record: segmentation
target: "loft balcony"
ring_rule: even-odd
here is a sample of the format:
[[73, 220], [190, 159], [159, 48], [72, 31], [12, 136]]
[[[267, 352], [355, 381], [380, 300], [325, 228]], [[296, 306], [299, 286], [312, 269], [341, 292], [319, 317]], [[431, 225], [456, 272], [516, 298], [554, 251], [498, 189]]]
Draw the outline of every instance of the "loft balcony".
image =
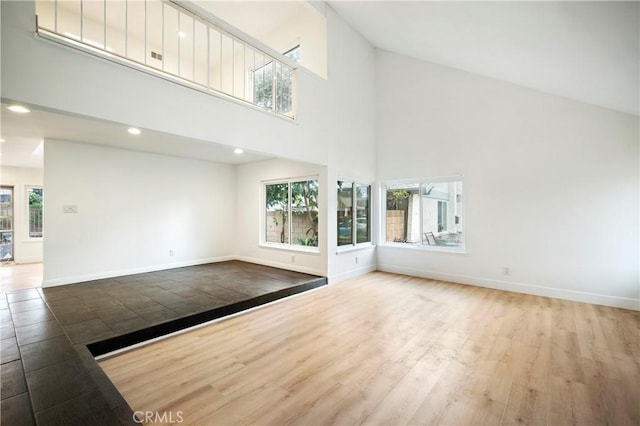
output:
[[288, 119], [295, 119], [296, 103], [296, 62], [301, 54], [297, 45], [279, 57], [249, 43], [213, 22], [180, 4], [165, 0], [125, 1], [117, 0], [36, 0], [37, 32], [41, 37], [70, 46], [210, 94], [234, 100]]

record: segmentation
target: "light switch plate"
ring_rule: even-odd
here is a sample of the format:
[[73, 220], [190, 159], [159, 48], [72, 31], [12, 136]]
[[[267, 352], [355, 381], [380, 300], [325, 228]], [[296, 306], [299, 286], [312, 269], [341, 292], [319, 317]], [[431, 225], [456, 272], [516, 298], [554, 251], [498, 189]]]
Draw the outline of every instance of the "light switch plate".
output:
[[78, 209], [77, 205], [63, 205], [63, 213], [78, 213]]

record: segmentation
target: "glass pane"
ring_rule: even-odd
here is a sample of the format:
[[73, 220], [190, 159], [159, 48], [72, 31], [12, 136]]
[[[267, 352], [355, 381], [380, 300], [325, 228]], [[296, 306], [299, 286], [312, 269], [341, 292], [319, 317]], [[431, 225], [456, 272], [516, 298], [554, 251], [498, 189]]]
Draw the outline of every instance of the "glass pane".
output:
[[278, 184], [270, 184], [265, 186], [266, 212], [266, 231], [265, 241], [277, 243], [289, 243], [289, 226], [288, 222], [289, 196], [289, 188], [288, 183], [280, 183]]
[[108, 1], [106, 5], [106, 50], [121, 56], [126, 56], [126, 32], [125, 28], [126, 22], [126, 2], [123, 0], [119, 1]]
[[163, 26], [162, 12], [163, 6], [161, 0], [147, 0], [146, 19], [146, 32], [147, 36], [146, 43], [146, 53], [145, 57], [147, 66], [148, 65], [161, 70], [163, 66], [162, 42], [163, 36]]
[[179, 75], [179, 58], [178, 54], [179, 48], [179, 16], [178, 11], [167, 3], [164, 3], [163, 37], [164, 45], [163, 57], [164, 71], [175, 75]]
[[207, 83], [208, 49], [208, 42], [207, 25], [199, 20], [195, 20], [195, 26], [194, 41], [195, 45], [194, 52], [194, 81], [206, 87]]
[[395, 185], [387, 187], [386, 194], [386, 231], [385, 242], [420, 243], [419, 202], [419, 183], [412, 184]]
[[370, 201], [371, 185], [358, 185], [356, 187], [356, 243], [363, 243], [371, 241], [370, 216]]
[[105, 22], [105, 17], [104, 10], [105, 4], [103, 0], [83, 1], [83, 14], [82, 23], [83, 21], [82, 34], [83, 42], [93, 47], [105, 50], [104, 40]]
[[245, 53], [244, 44], [234, 40], [233, 51], [233, 66], [234, 72], [233, 79], [233, 96], [240, 99], [244, 99], [245, 73]]
[[230, 95], [233, 95], [233, 68], [234, 64], [233, 45], [233, 39], [224, 34], [221, 34], [221, 75], [221, 91]]
[[72, 0], [68, 1], [57, 1], [57, 32], [65, 36], [78, 41], [81, 39], [81, 2], [78, 0]]
[[276, 111], [280, 114], [290, 116], [292, 115], [292, 105], [293, 83], [292, 77], [293, 75], [291, 69], [279, 63], [276, 63]]
[[284, 57], [285, 56], [294, 61], [299, 63], [300, 61], [300, 45], [299, 45], [284, 53]]
[[254, 63], [255, 70], [253, 74], [253, 103], [261, 107], [269, 110], [273, 109], [273, 63], [269, 58], [258, 52], [256, 52]]
[[41, 238], [43, 235], [43, 188], [29, 188], [28, 191], [29, 219], [29, 238]]
[[212, 27], [209, 27], [209, 88], [220, 91], [221, 89], [221, 33]]
[[422, 213], [423, 245], [429, 245], [452, 247], [463, 247], [463, 226], [462, 219], [463, 205], [462, 182], [458, 181], [452, 181], [450, 182], [433, 182], [423, 184], [421, 189], [422, 201]]
[[249, 102], [253, 102], [254, 90], [253, 71], [255, 68], [255, 50], [249, 46], [245, 44], [244, 51], [245, 51], [244, 68], [243, 72], [244, 78], [244, 95], [243, 99]]
[[129, 59], [145, 64], [145, 2], [131, 2], [127, 2], [127, 38], [126, 42], [127, 46], [127, 51], [126, 55]]
[[36, 13], [38, 17], [38, 26], [52, 31], [56, 31], [55, 24], [55, 0], [36, 0]]
[[353, 201], [353, 186], [351, 182], [347, 182], [337, 181], [337, 192], [338, 202], [337, 206], [338, 246], [349, 245], [353, 244], [353, 229], [352, 225], [353, 213], [352, 207]]
[[184, 78], [190, 80], [194, 80], [194, 69], [193, 65], [194, 53], [193, 51], [194, 47], [194, 20], [192, 16], [182, 12], [180, 12], [179, 19], [179, 30], [178, 34], [179, 40], [180, 62], [179, 75]]
[[291, 187], [292, 237], [292, 244], [306, 246], [318, 247], [318, 184], [317, 180], [309, 180], [300, 182], [292, 182]]

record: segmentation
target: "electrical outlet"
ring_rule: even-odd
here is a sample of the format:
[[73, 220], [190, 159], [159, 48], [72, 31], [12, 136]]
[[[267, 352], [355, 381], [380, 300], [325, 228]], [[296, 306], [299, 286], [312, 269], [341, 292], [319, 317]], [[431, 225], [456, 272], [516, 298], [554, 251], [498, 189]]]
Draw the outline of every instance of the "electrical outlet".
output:
[[509, 267], [503, 267], [503, 275], [507, 276], [511, 275], [511, 271]]
[[295, 263], [295, 256], [291, 256], [291, 263]]
[[358, 264], [359, 260], [358, 256], [355, 256], [355, 263]]
[[169, 252], [169, 256], [174, 256], [175, 252], [173, 249], [170, 249]]

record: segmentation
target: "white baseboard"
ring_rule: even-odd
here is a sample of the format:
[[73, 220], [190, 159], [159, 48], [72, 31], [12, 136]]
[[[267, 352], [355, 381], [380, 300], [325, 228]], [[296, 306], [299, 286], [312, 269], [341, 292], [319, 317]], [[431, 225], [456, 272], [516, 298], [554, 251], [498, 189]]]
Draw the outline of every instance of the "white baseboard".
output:
[[640, 300], [636, 299], [618, 297], [549, 287], [521, 283], [496, 280], [440, 272], [430, 271], [407, 267], [399, 267], [387, 264], [378, 264], [377, 270], [382, 271], [439, 280], [471, 285], [488, 288], [507, 291], [554, 298], [626, 309], [640, 311]]
[[294, 264], [277, 262], [265, 260], [260, 258], [256, 258], [245, 256], [237, 256], [233, 259], [241, 261], [284, 269], [298, 272], [321, 276], [325, 276], [326, 275], [325, 271], [306, 267]]
[[157, 265], [111, 271], [99, 272], [100, 273], [73, 276], [47, 280], [43, 281], [43, 287], [49, 287], [110, 278], [135, 274], [152, 272], [183, 267], [234, 260], [236, 259], [235, 256], [223, 256], [221, 257], [209, 258], [186, 261]]
[[337, 274], [330, 275], [328, 278], [329, 284], [333, 284], [352, 278], [376, 271], [377, 269], [376, 265], [369, 265]]
[[38, 257], [27, 257], [17, 258], [14, 260], [15, 264], [24, 264], [37, 263], [41, 263], [43, 260], [41, 256], [36, 256]]

